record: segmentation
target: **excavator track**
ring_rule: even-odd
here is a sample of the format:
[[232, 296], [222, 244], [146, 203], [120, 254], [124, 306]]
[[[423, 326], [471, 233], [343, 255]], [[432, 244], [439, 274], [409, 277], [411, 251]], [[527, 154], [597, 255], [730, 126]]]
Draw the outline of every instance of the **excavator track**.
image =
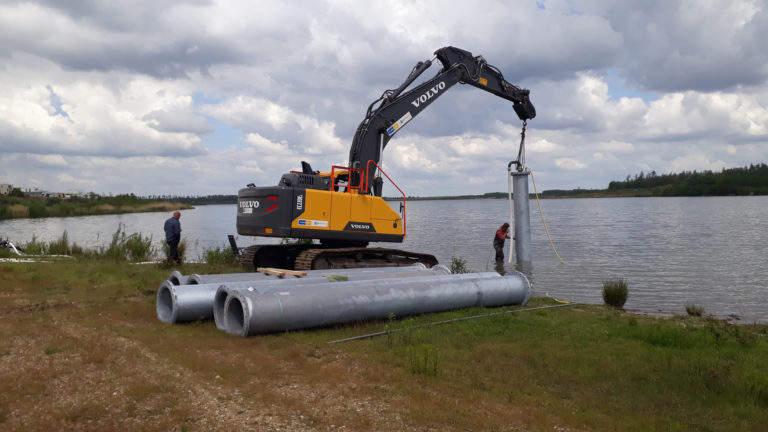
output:
[[316, 244], [304, 245], [255, 245], [243, 249], [240, 255], [240, 263], [247, 269], [252, 271], [259, 267], [270, 267], [299, 270], [353, 268], [397, 266], [405, 266], [422, 263], [429, 268], [439, 263], [433, 255], [403, 251], [398, 249], [355, 247], [339, 248], [324, 248]]
[[254, 271], [257, 267], [270, 267], [284, 269], [294, 269], [294, 262], [299, 253], [308, 248], [317, 247], [317, 245], [309, 244], [281, 245], [254, 245], [243, 249], [240, 254], [240, 264], [250, 271]]
[[295, 261], [295, 270], [354, 268], [369, 267], [405, 266], [422, 263], [429, 268], [437, 264], [437, 259], [432, 255], [385, 248], [354, 248], [335, 248], [327, 249], [319, 248], [308, 249], [299, 253]]

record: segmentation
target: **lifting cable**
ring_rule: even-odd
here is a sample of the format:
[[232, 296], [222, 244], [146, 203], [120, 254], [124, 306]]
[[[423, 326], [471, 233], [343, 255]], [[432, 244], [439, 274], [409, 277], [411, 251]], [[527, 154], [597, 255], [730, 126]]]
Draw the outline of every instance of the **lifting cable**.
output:
[[332, 344], [357, 340], [372, 338], [406, 330], [414, 329], [463, 321], [485, 318], [498, 315], [541, 310], [557, 308], [569, 306], [575, 306], [579, 303], [569, 303], [556, 305], [535, 307], [522, 309], [514, 309], [480, 315], [476, 315], [452, 319], [417, 325], [388, 330], [351, 337], [329, 341], [328, 344]]

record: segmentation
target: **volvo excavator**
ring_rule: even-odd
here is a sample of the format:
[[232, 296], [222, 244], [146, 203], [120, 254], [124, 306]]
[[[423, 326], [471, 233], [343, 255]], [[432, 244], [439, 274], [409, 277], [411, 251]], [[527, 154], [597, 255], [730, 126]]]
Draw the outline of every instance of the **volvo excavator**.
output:
[[[418, 62], [403, 83], [394, 90], [387, 90], [370, 105], [353, 138], [347, 166], [333, 166], [329, 172], [314, 171], [308, 162], [301, 161], [302, 170], [285, 173], [276, 186], [259, 187], [252, 184], [239, 190], [236, 227], [239, 235], [300, 239], [290, 244], [255, 245], [245, 248], [240, 255], [241, 262], [248, 268], [271, 267], [296, 270], [410, 265], [420, 262], [430, 267], [438, 263], [434, 256], [395, 249], [365, 247], [371, 242], [386, 242], [401, 243], [406, 235], [405, 198], [403, 194], [398, 213], [382, 197], [383, 176], [396, 186], [379, 166], [383, 151], [392, 137], [409, 122], [457, 83], [467, 84], [512, 102], [515, 113], [524, 122], [535, 117], [536, 111], [529, 98], [530, 91], [508, 83], [500, 71], [483, 58], [461, 49], [449, 46], [436, 50], [434, 59]], [[442, 67], [435, 76], [407, 90], [419, 76], [437, 59]]]

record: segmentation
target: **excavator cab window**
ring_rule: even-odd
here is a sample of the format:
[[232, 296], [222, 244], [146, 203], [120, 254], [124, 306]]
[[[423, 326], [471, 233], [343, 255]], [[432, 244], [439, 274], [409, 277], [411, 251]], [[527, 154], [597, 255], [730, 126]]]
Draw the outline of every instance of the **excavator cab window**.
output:
[[348, 171], [340, 170], [338, 171], [334, 170], [331, 172], [320, 172], [318, 175], [322, 180], [325, 185], [327, 190], [346, 192], [348, 184], [348, 178], [349, 176]]
[[335, 191], [346, 192], [348, 187], [348, 177], [349, 177], [348, 173], [344, 173], [337, 176], [333, 187]]

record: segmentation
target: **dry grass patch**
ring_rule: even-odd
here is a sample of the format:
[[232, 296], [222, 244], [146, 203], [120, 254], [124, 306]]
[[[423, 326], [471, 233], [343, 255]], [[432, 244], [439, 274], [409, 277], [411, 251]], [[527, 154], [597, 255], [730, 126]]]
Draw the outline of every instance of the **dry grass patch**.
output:
[[182, 209], [189, 208], [189, 206], [184, 204], [167, 202], [163, 201], [164, 202], [155, 202], [141, 205], [136, 208], [136, 211], [142, 212], [157, 211], [163, 211], [167, 212]]
[[11, 218], [24, 218], [29, 217], [29, 209], [27, 206], [20, 204], [13, 204], [7, 207], [7, 211]]
[[115, 211], [115, 206], [114, 206], [110, 204], [99, 204], [99, 205], [95, 207], [98, 211], [110, 213]]

